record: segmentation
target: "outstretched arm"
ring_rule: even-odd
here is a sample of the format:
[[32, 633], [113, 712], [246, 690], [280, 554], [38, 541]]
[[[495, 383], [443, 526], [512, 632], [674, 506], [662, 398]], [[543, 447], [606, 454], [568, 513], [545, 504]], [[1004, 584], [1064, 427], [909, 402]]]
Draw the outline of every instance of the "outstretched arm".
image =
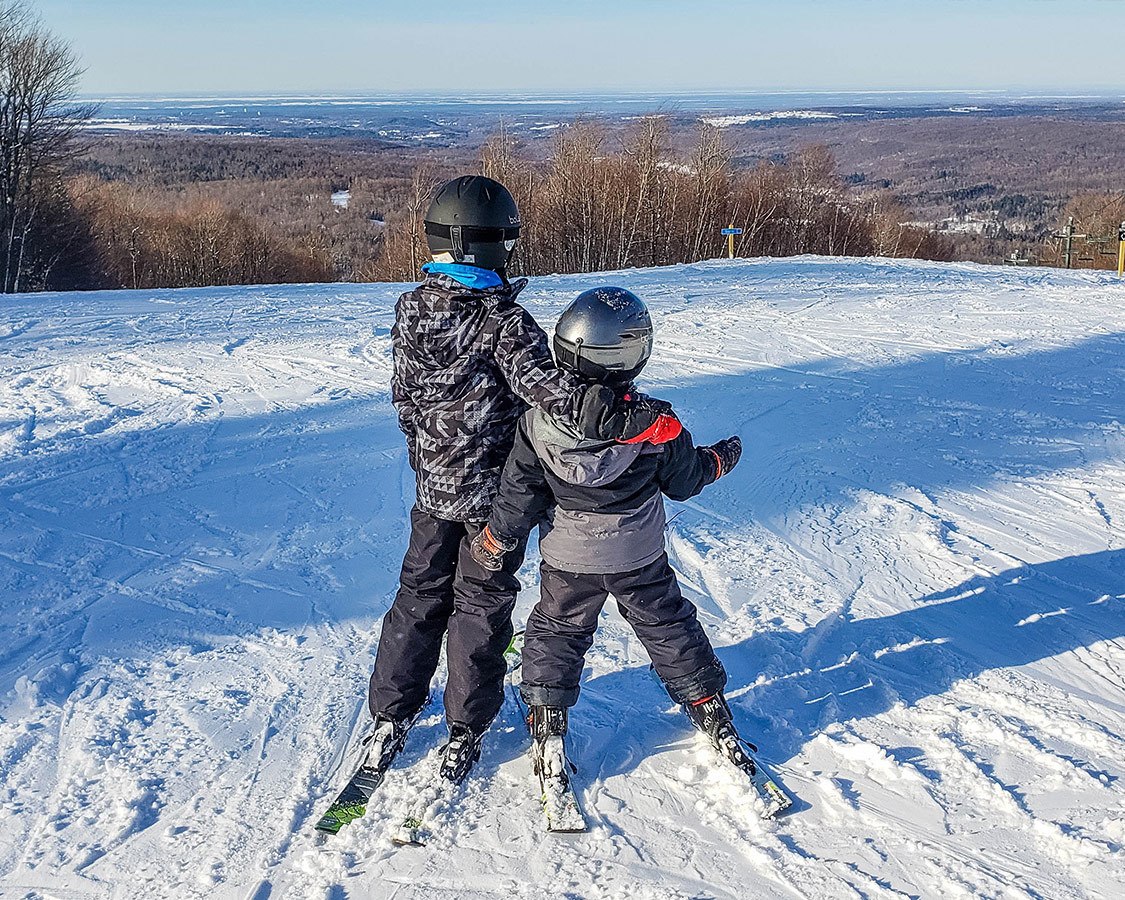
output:
[[651, 402], [642, 397], [625, 398], [605, 386], [590, 386], [573, 375], [558, 368], [549, 350], [546, 334], [525, 309], [519, 308], [506, 319], [499, 332], [495, 352], [495, 360], [509, 386], [522, 400], [585, 437], [598, 440], [632, 440], [650, 430], [661, 416], [671, 414], [671, 406]]
[[741, 455], [741, 440], [736, 436], [707, 447], [695, 447], [689, 432], [683, 430], [678, 437], [664, 445], [664, 454], [658, 472], [658, 478], [662, 492], [673, 500], [686, 500], [697, 495], [707, 486], [733, 469]]

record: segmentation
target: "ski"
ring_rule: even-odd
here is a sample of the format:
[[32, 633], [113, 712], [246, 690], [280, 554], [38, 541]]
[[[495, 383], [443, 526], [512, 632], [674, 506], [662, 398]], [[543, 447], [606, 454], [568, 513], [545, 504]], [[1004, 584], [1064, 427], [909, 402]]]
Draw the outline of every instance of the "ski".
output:
[[533, 746], [533, 767], [539, 780], [546, 830], [551, 833], [581, 833], [588, 831], [588, 825], [570, 781], [571, 764], [566, 756], [562, 737], [554, 734], [541, 743]]
[[791, 806], [793, 801], [756, 757], [757, 747], [742, 738], [734, 724], [730, 707], [722, 693], [718, 693], [682, 706], [695, 728], [706, 736], [716, 752], [742, 772], [749, 780], [762, 805], [760, 809], [763, 818], [772, 819]]
[[388, 770], [403, 747], [408, 733], [413, 724], [412, 720], [398, 725], [386, 721], [377, 727], [361, 742], [363, 761], [317, 823], [314, 829], [322, 835], [335, 835], [344, 826], [362, 817], [372, 796], [385, 779]]
[[315, 826], [316, 830], [322, 834], [336, 835], [342, 827], [360, 818], [365, 814], [367, 805], [375, 791], [384, 780], [389, 766], [389, 761], [386, 767], [362, 765], [354, 774]]
[[[432, 812], [439, 807], [454, 802], [459, 785], [442, 777], [439, 768], [435, 766], [426, 785], [399, 822], [391, 837], [392, 844], [399, 847], [424, 847], [429, 834], [426, 822], [433, 819]], [[524, 634], [522, 630], [515, 633], [504, 653], [509, 681], [512, 675], [520, 666]]]
[[762, 818], [773, 819], [792, 806], [793, 800], [780, 786], [775, 779], [752, 752], [752, 748], [732, 731], [716, 748], [720, 755], [746, 775], [763, 806], [761, 812]]
[[[531, 759], [533, 772], [538, 779], [545, 827], [549, 833], [582, 833], [588, 831], [588, 825], [569, 777], [576, 769], [567, 757], [563, 734], [552, 734], [538, 741], [532, 733]], [[532, 730], [532, 721], [530, 712], [524, 704], [517, 690], [513, 690], [517, 706], [526, 725]]]
[[756, 761], [754, 774], [750, 776], [751, 782], [759, 797], [764, 805], [764, 818], [773, 819], [787, 810], [793, 805], [793, 800], [760, 763]]

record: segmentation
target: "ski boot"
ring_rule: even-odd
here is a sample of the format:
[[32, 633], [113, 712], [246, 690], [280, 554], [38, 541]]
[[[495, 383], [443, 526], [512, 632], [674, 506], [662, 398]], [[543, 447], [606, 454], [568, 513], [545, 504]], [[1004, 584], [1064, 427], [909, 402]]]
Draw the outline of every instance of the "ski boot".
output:
[[532, 739], [532, 763], [535, 774], [543, 778], [561, 778], [564, 786], [568, 783], [568, 762], [565, 752], [564, 740], [568, 726], [568, 709], [561, 707], [531, 706], [528, 718], [528, 724]]
[[375, 719], [375, 725], [371, 732], [363, 739], [361, 746], [365, 746], [366, 750], [361, 767], [383, 771], [387, 769], [404, 746], [407, 736], [414, 722], [414, 716], [400, 721], [380, 716]]
[[449, 731], [449, 738], [443, 750], [443, 758], [440, 769], [441, 777], [455, 784], [462, 783], [480, 757], [483, 732], [479, 733], [464, 725], [450, 722]]
[[730, 708], [722, 693], [718, 693], [686, 705], [684, 709], [693, 725], [707, 736], [718, 751], [739, 768], [751, 776], [755, 775], [756, 769], [754, 761], [746, 750], [753, 752], [758, 749], [739, 735], [734, 725]]
[[570, 773], [577, 770], [566, 756], [565, 741], [568, 725], [568, 711], [565, 707], [532, 706], [527, 720], [532, 739], [531, 755], [533, 770], [539, 780], [547, 827], [550, 832], [573, 833], [587, 831], [587, 824], [570, 783]]
[[374, 726], [361, 742], [362, 760], [358, 768], [324, 815], [317, 823], [316, 829], [325, 834], [336, 834], [345, 825], [363, 816], [368, 802], [385, 777], [388, 770], [405, 743], [408, 734], [415, 720], [414, 715], [401, 721], [379, 716], [375, 720]]

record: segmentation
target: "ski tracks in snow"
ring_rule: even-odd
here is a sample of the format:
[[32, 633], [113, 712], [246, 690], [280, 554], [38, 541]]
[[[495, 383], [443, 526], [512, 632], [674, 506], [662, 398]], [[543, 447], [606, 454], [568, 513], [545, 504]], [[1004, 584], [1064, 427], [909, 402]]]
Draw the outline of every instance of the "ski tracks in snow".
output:
[[[1125, 699], [1125, 433], [1122, 429], [1125, 292], [1102, 275], [812, 258], [535, 279], [523, 297], [546, 323], [580, 290], [608, 279], [635, 290], [652, 305], [659, 333], [647, 388], [671, 400], [701, 444], [740, 432], [747, 448], [740, 469], [688, 504], [670, 504], [669, 555], [730, 673], [729, 693], [741, 727], [799, 802], [793, 816], [762, 822], [736, 772], [718, 763], [650, 674], [645, 651], [609, 604], [572, 718], [575, 782], [593, 830], [587, 835], [545, 836], [517, 705], [507, 703], [475, 774], [454, 800], [432, 806], [427, 847], [393, 849], [388, 836], [428, 786], [444, 734], [439, 689], [365, 818], [322, 847], [310, 832], [366, 723], [362, 701], [380, 616], [393, 593], [412, 486], [388, 397], [393, 286], [315, 286], [16, 298], [0, 346], [0, 621], [0, 893], [18, 896], [115, 897], [644, 898], [843, 897], [1115, 897], [1125, 889]], [[534, 562], [527, 563], [518, 617], [535, 601]]]

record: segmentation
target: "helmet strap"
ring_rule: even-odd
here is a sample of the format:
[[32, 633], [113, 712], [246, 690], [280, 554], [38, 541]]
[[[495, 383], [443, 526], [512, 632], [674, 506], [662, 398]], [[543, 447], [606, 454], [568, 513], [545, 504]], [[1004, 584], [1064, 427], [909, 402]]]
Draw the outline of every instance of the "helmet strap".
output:
[[455, 225], [450, 227], [450, 236], [453, 247], [453, 256], [459, 262], [464, 261], [464, 250], [462, 238], [462, 226]]

